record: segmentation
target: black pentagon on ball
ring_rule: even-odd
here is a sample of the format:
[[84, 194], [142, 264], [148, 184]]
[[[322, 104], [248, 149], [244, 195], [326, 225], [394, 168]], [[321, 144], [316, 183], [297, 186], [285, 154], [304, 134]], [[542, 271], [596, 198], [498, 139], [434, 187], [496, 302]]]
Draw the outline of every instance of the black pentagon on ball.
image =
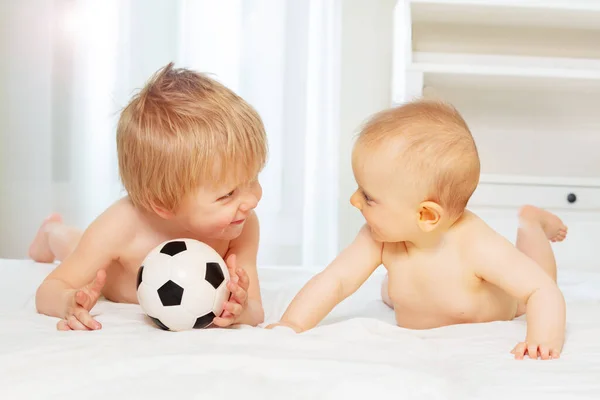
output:
[[144, 266], [141, 266], [138, 271], [137, 276], [137, 284], [136, 288], [140, 289], [139, 288], [139, 287], [142, 281], [142, 277]]
[[157, 292], [162, 303], [164, 307], [173, 306], [177, 306], [181, 305], [184, 289], [173, 281], [169, 280], [158, 289]]
[[205, 280], [208, 281], [216, 290], [224, 280], [224, 276], [223, 272], [219, 263], [213, 262], [207, 262], [206, 267]]
[[209, 312], [209, 313], [201, 317], [197, 318], [197, 319], [193, 327], [195, 329], [201, 329], [205, 328], [211, 324], [213, 320], [216, 316], [213, 312]]
[[182, 241], [172, 241], [165, 244], [160, 251], [160, 253], [166, 254], [172, 256], [178, 255], [177, 254], [187, 250], [186, 242]]
[[149, 317], [158, 327], [164, 330], [171, 330], [166, 326], [158, 319], [153, 317]]

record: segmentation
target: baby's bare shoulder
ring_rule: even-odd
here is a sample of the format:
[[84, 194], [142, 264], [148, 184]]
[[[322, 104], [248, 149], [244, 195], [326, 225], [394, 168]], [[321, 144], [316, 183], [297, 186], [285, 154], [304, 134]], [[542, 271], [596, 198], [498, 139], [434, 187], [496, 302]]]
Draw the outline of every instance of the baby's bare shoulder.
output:
[[505, 255], [517, 249], [503, 236], [491, 227], [479, 217], [472, 213], [470, 214], [459, 232], [457, 232], [458, 241], [462, 254], [467, 255], [469, 259], [475, 262], [481, 259], [489, 259], [490, 256], [496, 256]]

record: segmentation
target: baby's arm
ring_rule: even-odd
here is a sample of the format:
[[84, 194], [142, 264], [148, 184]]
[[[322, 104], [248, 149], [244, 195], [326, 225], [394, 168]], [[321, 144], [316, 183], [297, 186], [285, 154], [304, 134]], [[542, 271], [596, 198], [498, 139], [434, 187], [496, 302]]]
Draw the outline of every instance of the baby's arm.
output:
[[475, 254], [477, 258], [475, 262], [477, 276], [497, 286], [526, 304], [527, 314], [527, 335], [526, 340], [515, 347], [514, 351], [517, 358], [522, 358], [525, 349], [529, 353], [531, 358], [537, 358], [538, 350], [542, 359], [558, 358], [563, 347], [565, 332], [566, 307], [563, 295], [554, 281], [544, 270], [531, 259], [517, 249], [508, 241], [498, 234], [494, 232], [485, 235], [475, 248]]
[[232, 241], [226, 256], [226, 260], [230, 273], [230, 281], [227, 286], [232, 293], [232, 298], [224, 304], [227, 313], [214, 319], [215, 326], [225, 327], [235, 323], [256, 326], [264, 321], [264, 313], [257, 270], [257, 256], [259, 240], [259, 223], [256, 215], [253, 211], [247, 218], [241, 235]]
[[293, 300], [282, 317], [279, 324], [291, 327], [296, 333], [311, 329], [330, 313], [334, 307], [357, 290], [381, 263], [382, 243], [376, 242], [372, 237], [368, 227], [364, 226], [360, 231], [354, 241], [344, 250], [335, 259], [326, 269], [315, 276], [303, 287]]
[[84, 233], [76, 248], [58, 267], [47, 276], [38, 289], [36, 295], [36, 306], [39, 313], [64, 319], [71, 329], [99, 329], [101, 325], [89, 315], [89, 311], [95, 303], [100, 294], [106, 276], [105, 270], [113, 260], [117, 258], [120, 246], [130, 240], [127, 236], [130, 230], [127, 226], [123, 226], [123, 218], [119, 217], [119, 212], [110, 209], [94, 221]]

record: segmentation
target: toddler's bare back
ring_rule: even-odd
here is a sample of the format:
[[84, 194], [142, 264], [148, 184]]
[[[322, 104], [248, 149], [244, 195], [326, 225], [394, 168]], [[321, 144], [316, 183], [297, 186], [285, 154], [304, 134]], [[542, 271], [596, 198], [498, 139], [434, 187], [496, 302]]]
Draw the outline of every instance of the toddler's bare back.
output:
[[402, 327], [414, 329], [427, 329], [454, 324], [514, 319], [517, 309], [517, 300], [495, 286], [477, 277], [475, 273], [477, 269], [470, 254], [473, 248], [482, 237], [495, 237], [491, 235], [485, 235], [491, 228], [473, 214], [467, 213], [460, 224], [448, 231], [441, 245], [430, 251], [416, 249], [404, 243], [385, 243], [381, 260], [389, 273], [382, 287], [382, 296], [385, 303], [394, 308], [397, 324]]

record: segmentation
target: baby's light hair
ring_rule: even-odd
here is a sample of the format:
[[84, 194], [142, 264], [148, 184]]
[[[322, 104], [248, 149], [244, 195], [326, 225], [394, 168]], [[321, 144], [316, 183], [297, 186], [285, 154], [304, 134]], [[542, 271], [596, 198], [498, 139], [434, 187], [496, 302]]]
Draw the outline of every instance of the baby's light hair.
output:
[[156, 205], [175, 212], [183, 197], [202, 185], [213, 188], [221, 184], [243, 183], [254, 179], [264, 166], [267, 155], [267, 139], [262, 121], [254, 108], [228, 88], [203, 74], [186, 69], [175, 69], [172, 62], [155, 73], [141, 90], [122, 111], [117, 128], [117, 144], [120, 178], [133, 204], [149, 211]]
[[402, 168], [402, 177], [413, 175], [414, 179], [413, 183], [424, 193], [423, 201], [433, 201], [441, 205], [452, 216], [461, 215], [479, 182], [480, 170], [480, 162], [477, 148], [468, 126], [458, 111], [451, 105], [441, 101], [420, 99], [394, 108], [385, 110], [373, 116], [364, 126], [357, 141], [357, 146], [363, 146], [367, 148], [378, 148], [382, 145], [388, 148], [395, 142], [398, 153], [396, 168]]

